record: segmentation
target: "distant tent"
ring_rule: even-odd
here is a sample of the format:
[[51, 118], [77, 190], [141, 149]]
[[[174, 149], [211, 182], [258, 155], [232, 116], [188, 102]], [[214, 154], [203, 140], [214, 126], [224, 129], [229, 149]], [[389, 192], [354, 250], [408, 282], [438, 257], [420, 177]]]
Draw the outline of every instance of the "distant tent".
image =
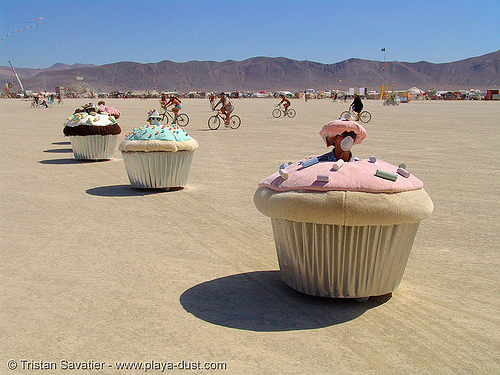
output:
[[416, 87], [413, 87], [407, 90], [407, 91], [410, 95], [413, 101], [414, 100], [420, 100], [424, 99], [424, 91]]
[[144, 90], [135, 90], [130, 93], [130, 95], [133, 97], [139, 97], [144, 96], [146, 95], [146, 91]]
[[412, 96], [416, 95], [415, 96], [423, 95], [424, 91], [416, 87], [413, 87], [407, 90], [407, 92], [411, 94]]

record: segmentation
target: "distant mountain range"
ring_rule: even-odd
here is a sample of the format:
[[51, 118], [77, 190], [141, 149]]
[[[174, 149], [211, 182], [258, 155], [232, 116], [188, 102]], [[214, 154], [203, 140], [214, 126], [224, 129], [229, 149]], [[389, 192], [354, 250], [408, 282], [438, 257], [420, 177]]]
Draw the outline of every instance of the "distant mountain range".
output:
[[[332, 64], [325, 64], [308, 61], [300, 61], [283, 58], [256, 57], [241, 61], [193, 61], [182, 63], [167, 61], [144, 64], [132, 62], [120, 62], [98, 66], [79, 64], [72, 65], [56, 64], [46, 69], [32, 69], [16, 68], [24, 86], [36, 91], [44, 90], [53, 91], [55, 86], [67, 87], [72, 84], [85, 84], [101, 92], [141, 90], [174, 91], [218, 91], [249, 90], [253, 91], [268, 90], [304, 90], [310, 88], [319, 90], [332, 89], [346, 90], [350, 87], [363, 87], [379, 90], [383, 84], [387, 84], [390, 90], [393, 84], [396, 89], [405, 89], [415, 86], [425, 90], [433, 89], [479, 89], [496, 88], [500, 87], [500, 50], [492, 53], [455, 62], [435, 64], [423, 61], [412, 63], [394, 61], [386, 62], [366, 60], [353, 58]], [[14, 90], [19, 86], [9, 67], [0, 67], [0, 79], [12, 82]]]
[[[42, 69], [24, 68], [20, 68], [14, 67], [21, 79], [25, 78], [29, 78], [33, 77], [42, 72], [67, 70], [76, 68], [87, 67], [95, 67], [95, 65], [89, 64], [78, 64], [68, 65], [60, 63], [56, 63], [50, 67]], [[13, 75], [12, 69], [8, 66], [0, 66], [0, 80], [8, 80], [15, 79]]]

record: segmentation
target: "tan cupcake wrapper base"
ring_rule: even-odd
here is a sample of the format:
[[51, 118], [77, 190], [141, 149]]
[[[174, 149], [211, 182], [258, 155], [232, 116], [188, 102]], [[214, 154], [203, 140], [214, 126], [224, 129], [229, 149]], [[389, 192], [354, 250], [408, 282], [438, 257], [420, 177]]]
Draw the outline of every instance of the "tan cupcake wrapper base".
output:
[[74, 158], [82, 160], [102, 160], [111, 159], [114, 155], [118, 135], [90, 135], [88, 136], [69, 136], [73, 150]]
[[419, 224], [415, 223], [384, 226], [347, 226], [298, 222], [282, 219], [272, 219], [272, 224], [281, 275], [284, 282], [294, 289], [310, 295], [325, 297], [348, 298], [361, 298], [386, 294], [395, 290], [400, 283]]
[[132, 186], [138, 188], [164, 188], [177, 187], [186, 185], [192, 162], [194, 151], [164, 152], [121, 152], [125, 165], [128, 177]]

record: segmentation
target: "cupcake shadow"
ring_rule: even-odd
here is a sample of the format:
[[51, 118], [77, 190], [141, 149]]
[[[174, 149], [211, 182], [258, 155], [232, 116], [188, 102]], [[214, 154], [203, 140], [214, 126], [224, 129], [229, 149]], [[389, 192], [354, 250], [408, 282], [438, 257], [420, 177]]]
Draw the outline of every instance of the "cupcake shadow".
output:
[[142, 189], [134, 188], [128, 184], [126, 185], [116, 185], [104, 186], [93, 188], [86, 190], [86, 193], [92, 195], [106, 197], [121, 197], [142, 196], [179, 191], [185, 189], [182, 187], [175, 187], [168, 189]]
[[39, 161], [40, 164], [53, 165], [74, 164], [95, 163], [99, 163], [109, 161], [112, 159], [96, 160], [90, 160], [71, 158], [60, 158], [58, 159], [53, 159], [43, 160]]
[[199, 284], [185, 291], [180, 297], [180, 303], [186, 311], [203, 320], [218, 325], [233, 328], [254, 331], [285, 331], [315, 329], [344, 323], [360, 316], [366, 311], [376, 307], [388, 301], [392, 295], [372, 297], [367, 301], [362, 303], [349, 299], [334, 299], [309, 296], [296, 291], [287, 286], [281, 279], [279, 271], [259, 271], [233, 275], [213, 280]]
[[62, 148], [60, 149], [52, 149], [44, 150], [45, 153], [71, 153], [73, 152], [72, 148]]

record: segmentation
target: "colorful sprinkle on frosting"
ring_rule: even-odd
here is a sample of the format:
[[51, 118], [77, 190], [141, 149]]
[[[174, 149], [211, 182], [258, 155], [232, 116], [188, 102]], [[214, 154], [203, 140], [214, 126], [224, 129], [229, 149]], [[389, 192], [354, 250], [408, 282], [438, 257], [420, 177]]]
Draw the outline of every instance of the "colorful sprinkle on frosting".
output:
[[150, 124], [137, 128], [136, 128], [125, 137], [126, 140], [154, 140], [177, 141], [185, 141], [193, 139], [183, 128], [177, 126], [169, 127], [168, 129], [163, 125], [148, 125]]

